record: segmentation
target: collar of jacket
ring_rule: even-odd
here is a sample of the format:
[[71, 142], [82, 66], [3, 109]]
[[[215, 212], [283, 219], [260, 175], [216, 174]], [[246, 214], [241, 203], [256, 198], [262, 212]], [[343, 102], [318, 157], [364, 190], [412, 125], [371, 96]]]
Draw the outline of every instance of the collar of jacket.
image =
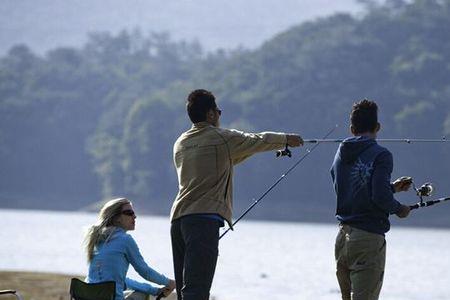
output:
[[201, 122], [195, 123], [192, 125], [192, 128], [199, 128], [212, 127], [213, 125], [205, 121]]

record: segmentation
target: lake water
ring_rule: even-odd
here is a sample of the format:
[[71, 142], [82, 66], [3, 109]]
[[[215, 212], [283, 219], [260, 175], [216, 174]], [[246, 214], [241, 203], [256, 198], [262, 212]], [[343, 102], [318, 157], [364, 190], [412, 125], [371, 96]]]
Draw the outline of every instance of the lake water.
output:
[[[212, 291], [217, 300], [296, 299], [336, 300], [340, 298], [334, 272], [333, 250], [337, 226], [329, 224], [288, 223], [250, 221], [241, 221], [233, 232], [229, 232], [220, 242], [220, 254]], [[72, 274], [86, 274], [87, 269], [82, 248], [83, 227], [95, 222], [96, 214], [77, 212], [55, 212], [12, 210], [0, 210], [0, 218], [2, 225], [0, 232], [0, 270], [18, 270], [56, 272]], [[435, 229], [403, 228], [395, 227], [387, 234], [387, 259], [385, 281], [380, 299], [391, 300], [449, 300], [450, 266], [450, 230]], [[169, 232], [169, 223], [167, 218], [150, 216], [138, 216], [136, 229], [132, 234], [135, 238], [145, 259], [155, 269], [173, 278]], [[130, 276], [137, 278], [136, 273], [131, 272]]]

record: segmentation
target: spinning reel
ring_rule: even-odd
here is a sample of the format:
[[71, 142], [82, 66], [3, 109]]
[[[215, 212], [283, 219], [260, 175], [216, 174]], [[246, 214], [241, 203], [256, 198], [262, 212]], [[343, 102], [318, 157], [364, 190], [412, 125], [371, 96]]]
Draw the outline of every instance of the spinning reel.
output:
[[288, 145], [287, 143], [284, 150], [280, 150], [276, 151], [276, 157], [280, 157], [281, 155], [281, 157], [285, 156], [292, 157], [292, 154], [288, 146]]
[[428, 182], [423, 184], [423, 185], [418, 188], [415, 185], [413, 181], [413, 187], [416, 192], [416, 194], [420, 199], [420, 203], [423, 203], [423, 197], [428, 197], [432, 195], [434, 191], [434, 187], [433, 187], [432, 183]]

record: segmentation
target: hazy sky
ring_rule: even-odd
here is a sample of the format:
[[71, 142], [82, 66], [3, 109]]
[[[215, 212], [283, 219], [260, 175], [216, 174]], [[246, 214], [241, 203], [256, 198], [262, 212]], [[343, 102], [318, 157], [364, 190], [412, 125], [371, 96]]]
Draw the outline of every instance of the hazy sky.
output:
[[190, 0], [37, 0], [1, 0], [0, 9], [0, 54], [4, 54], [14, 44], [25, 43], [34, 50], [41, 53], [50, 48], [61, 46], [77, 46], [86, 41], [87, 32], [96, 31], [109, 31], [115, 33], [125, 28], [132, 29], [138, 27], [144, 32], [153, 31], [167, 31], [176, 40], [184, 39], [189, 40], [198, 39], [206, 49], [235, 48], [240, 45], [249, 48], [256, 47], [275, 34], [304, 21], [342, 11], [355, 13], [362, 9], [354, 0]]

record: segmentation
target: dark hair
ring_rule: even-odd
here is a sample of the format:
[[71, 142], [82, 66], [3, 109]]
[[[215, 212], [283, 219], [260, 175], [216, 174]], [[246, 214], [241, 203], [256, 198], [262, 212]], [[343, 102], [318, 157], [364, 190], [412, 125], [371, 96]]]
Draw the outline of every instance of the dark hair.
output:
[[350, 116], [351, 125], [353, 126], [355, 134], [359, 134], [367, 132], [372, 132], [376, 129], [378, 121], [378, 109], [377, 104], [373, 101], [364, 99], [360, 101], [353, 104], [352, 110]]
[[202, 89], [198, 89], [191, 92], [188, 97], [186, 107], [187, 105], [187, 110], [190, 120], [194, 123], [203, 122], [201, 121], [206, 121], [206, 116], [208, 111], [212, 109], [216, 109], [217, 107], [214, 95], [209, 91]]

